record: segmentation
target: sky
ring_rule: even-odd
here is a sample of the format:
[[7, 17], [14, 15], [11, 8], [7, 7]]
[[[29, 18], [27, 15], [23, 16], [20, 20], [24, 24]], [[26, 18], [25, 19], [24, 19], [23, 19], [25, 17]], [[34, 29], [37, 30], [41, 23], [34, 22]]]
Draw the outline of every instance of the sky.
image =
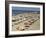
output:
[[40, 8], [36, 8], [30, 7], [12, 7], [12, 10], [25, 10], [36, 11], [40, 11]]
[[[33, 12], [34, 13], [40, 11], [40, 8], [28, 7], [12, 7], [12, 15], [14, 15], [22, 13], [28, 13], [26, 12], [30, 13], [29, 12], [32, 13]], [[31, 12], [31, 11], [32, 11], [32, 12]]]

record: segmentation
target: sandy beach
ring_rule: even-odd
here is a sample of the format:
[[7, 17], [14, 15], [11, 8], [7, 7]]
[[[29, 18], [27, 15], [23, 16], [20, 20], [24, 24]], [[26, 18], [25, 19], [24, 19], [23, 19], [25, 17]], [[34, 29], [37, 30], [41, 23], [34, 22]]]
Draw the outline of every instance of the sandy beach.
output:
[[40, 14], [28, 13], [24, 13], [20, 14], [15, 15], [17, 16], [12, 16], [12, 31], [22, 31], [35, 30], [40, 30]]

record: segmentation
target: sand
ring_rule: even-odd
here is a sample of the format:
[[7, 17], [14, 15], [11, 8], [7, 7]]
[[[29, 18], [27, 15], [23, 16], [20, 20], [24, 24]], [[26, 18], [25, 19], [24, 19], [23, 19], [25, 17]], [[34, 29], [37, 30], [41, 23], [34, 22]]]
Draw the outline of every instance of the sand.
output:
[[[40, 17], [40, 14], [33, 14], [33, 13], [24, 13], [24, 14], [19, 14], [15, 16], [12, 16], [12, 19], [13, 21], [12, 21], [12, 31], [28, 31], [28, 30], [40, 30], [40, 18], [39, 17]], [[33, 21], [33, 22], [28, 22], [28, 21]], [[27, 23], [27, 24], [24, 24], [24, 23]], [[32, 19], [34, 19], [34, 21]], [[25, 18], [25, 17], [27, 17]], [[21, 19], [22, 18], [22, 19]], [[18, 20], [17, 19], [18, 19]], [[17, 21], [16, 21], [17, 20]], [[30, 25], [29, 25], [30, 24]], [[25, 26], [26, 26], [26, 27]]]

